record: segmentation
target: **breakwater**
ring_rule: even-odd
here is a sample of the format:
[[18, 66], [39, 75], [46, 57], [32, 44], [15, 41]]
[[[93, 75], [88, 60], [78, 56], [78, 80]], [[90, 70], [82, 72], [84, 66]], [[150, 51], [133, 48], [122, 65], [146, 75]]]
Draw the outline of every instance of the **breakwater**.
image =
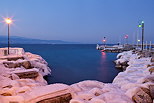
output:
[[117, 56], [118, 60], [115, 61], [117, 67], [124, 70], [122, 71], [124, 72], [119, 73], [115, 78], [113, 81], [113, 84], [117, 85], [120, 89], [124, 91], [126, 95], [132, 99], [135, 103], [153, 103], [154, 95], [154, 83], [153, 79], [154, 77], [153, 73], [154, 67], [154, 57], [153, 52], [147, 51], [126, 51], [128, 52], [119, 53]]

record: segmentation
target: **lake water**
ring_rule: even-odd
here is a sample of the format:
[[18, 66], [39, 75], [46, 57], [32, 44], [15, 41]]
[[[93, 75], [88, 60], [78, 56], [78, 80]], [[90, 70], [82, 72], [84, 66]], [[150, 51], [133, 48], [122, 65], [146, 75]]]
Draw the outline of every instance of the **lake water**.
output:
[[[49, 66], [52, 70], [51, 75], [47, 76], [46, 75], [46, 79], [49, 84], [54, 83], [60, 83], [71, 84], [79, 82], [85, 80], [96, 80], [107, 83], [110, 83], [119, 72], [120, 71], [115, 68], [115, 64], [113, 62], [116, 58], [117, 53], [105, 53], [98, 50], [96, 50], [96, 45], [90, 45], [92, 44], [87, 45], [75, 44], [74, 45], [68, 44], [63, 45], [61, 44], [55, 44], [57, 45], [49, 44], [20, 44], [16, 45], [10, 45], [13, 47], [21, 47], [25, 49], [25, 51], [31, 52], [32, 53], [37, 54], [41, 56], [48, 62]], [[0, 46], [2, 47], [6, 46], [4, 45]]]

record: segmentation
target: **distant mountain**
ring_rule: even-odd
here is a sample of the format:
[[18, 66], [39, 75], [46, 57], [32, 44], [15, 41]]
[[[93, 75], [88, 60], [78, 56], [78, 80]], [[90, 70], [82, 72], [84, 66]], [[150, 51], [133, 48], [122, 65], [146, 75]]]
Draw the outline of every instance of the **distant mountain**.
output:
[[[77, 42], [70, 42], [59, 40], [48, 40], [34, 39], [22, 37], [16, 36], [10, 36], [10, 43], [15, 44], [77, 44]], [[8, 41], [7, 36], [0, 35], [0, 43], [2, 44], [6, 44]]]

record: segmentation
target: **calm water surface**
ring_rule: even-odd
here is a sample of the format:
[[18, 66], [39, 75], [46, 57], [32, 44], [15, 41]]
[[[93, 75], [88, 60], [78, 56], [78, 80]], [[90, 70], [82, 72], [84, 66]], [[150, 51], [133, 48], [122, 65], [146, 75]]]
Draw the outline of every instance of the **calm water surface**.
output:
[[116, 58], [117, 53], [105, 53], [95, 49], [96, 47], [96, 45], [79, 45], [77, 44], [73, 45], [69, 44], [63, 45], [58, 44], [54, 45], [50, 44], [19, 44], [17, 45], [10, 45], [13, 47], [23, 47], [25, 50], [26, 51], [40, 55], [48, 62], [49, 66], [52, 70], [52, 71], [51, 75], [47, 76], [46, 79], [47, 80], [49, 84], [54, 83], [61, 83], [70, 84], [85, 80], [96, 80], [104, 82], [112, 82], [113, 78], [120, 72], [115, 68], [115, 64], [113, 62]]

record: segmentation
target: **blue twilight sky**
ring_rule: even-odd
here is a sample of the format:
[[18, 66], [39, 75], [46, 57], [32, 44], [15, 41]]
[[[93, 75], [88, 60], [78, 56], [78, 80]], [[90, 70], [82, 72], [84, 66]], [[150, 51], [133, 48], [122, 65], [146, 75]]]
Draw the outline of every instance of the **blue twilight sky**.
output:
[[0, 35], [7, 35], [7, 30], [6, 26], [3, 22], [3, 17], [10, 17], [14, 20], [14, 24], [11, 25], [11, 35], [16, 36], [20, 36], [24, 37], [41, 39], [54, 40], [58, 40], [71, 41], [85, 43], [100, 43], [104, 36], [107, 38], [107, 42], [110, 43], [125, 42], [124, 37], [125, 33], [129, 35], [128, 42], [135, 42], [138, 34], [140, 40], [141, 30], [137, 26], [140, 21], [143, 20], [145, 21], [145, 41], [154, 41], [154, 26], [153, 28], [154, 22], [154, 0], [0, 0]]

